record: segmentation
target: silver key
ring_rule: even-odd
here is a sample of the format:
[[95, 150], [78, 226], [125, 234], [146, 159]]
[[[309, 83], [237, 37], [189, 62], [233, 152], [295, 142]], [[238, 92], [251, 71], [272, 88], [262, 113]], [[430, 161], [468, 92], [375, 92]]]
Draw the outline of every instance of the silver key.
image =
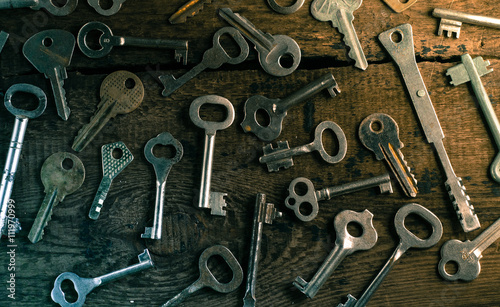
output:
[[106, 9], [102, 8], [100, 4], [100, 0], [87, 0], [88, 4], [95, 9], [96, 12], [104, 16], [111, 16], [115, 14], [120, 10], [122, 5], [126, 0], [113, 0], [112, 2], [112, 6]]
[[66, 196], [71, 194], [78, 190], [83, 183], [85, 178], [85, 169], [80, 159], [76, 156], [70, 153], [64, 152], [59, 152], [48, 157], [42, 166], [41, 173], [41, 177], [45, 190], [46, 194], [28, 236], [29, 240], [34, 244], [41, 240], [44, 233], [44, 229], [51, 218], [53, 209], [56, 205], [63, 201]]
[[[463, 184], [461, 178], [456, 176], [446, 151], [443, 143], [444, 135], [436, 113], [434, 109], [416, 62], [415, 57], [413, 41], [412, 29], [410, 24], [403, 24], [380, 34], [379, 39], [398, 66], [402, 74], [406, 86], [426, 138], [428, 142], [433, 144], [445, 173], [447, 178], [445, 185], [458, 217], [464, 231], [467, 232], [480, 228], [480, 224], [473, 207], [470, 203]], [[392, 40], [393, 35], [398, 35], [402, 40], [395, 42]]]
[[[319, 209], [318, 201], [329, 200], [334, 197], [367, 189], [374, 187], [378, 187], [380, 189], [380, 193], [392, 193], [393, 191], [389, 174], [385, 174], [357, 181], [314, 191], [314, 185], [309, 179], [302, 177], [295, 178], [290, 184], [288, 190], [289, 195], [285, 200], [286, 207], [294, 211], [295, 215], [302, 221], [307, 222], [312, 220], [317, 216]], [[307, 191], [298, 192], [298, 185], [307, 187]], [[310, 212], [307, 212], [304, 207], [310, 206]]]
[[[127, 267], [95, 278], [81, 278], [76, 274], [69, 272], [64, 272], [57, 277], [54, 283], [54, 287], [51, 292], [51, 297], [54, 302], [64, 307], [79, 307], [84, 305], [87, 295], [94, 289], [100, 286], [113, 281], [145, 270], [153, 267], [154, 265], [149, 252], [146, 248], [144, 252], [138, 255], [139, 263]], [[65, 297], [65, 294], [61, 287], [62, 282], [66, 280], [71, 281], [78, 296], [77, 300], [74, 302], [68, 302]]]
[[[238, 64], [244, 61], [248, 57], [249, 51], [249, 46], [239, 31], [230, 27], [225, 27], [218, 30], [213, 37], [213, 47], [209, 49], [203, 54], [203, 58], [201, 62], [178, 79], [170, 74], [158, 76], [160, 81], [164, 87], [162, 94], [165, 98], [169, 96], [183, 85], [195, 77], [207, 68], [216, 69], [226, 63], [233, 64]], [[240, 47], [240, 52], [238, 56], [232, 57], [225, 51], [220, 42], [221, 35], [229, 35], [236, 43]]]
[[[199, 259], [199, 265], [200, 277], [192, 284], [161, 306], [163, 307], [176, 306], [186, 299], [191, 294], [205, 287], [209, 287], [218, 292], [223, 293], [228, 293], [237, 289], [241, 284], [243, 280], [243, 272], [241, 267], [237, 260], [229, 249], [221, 245], [215, 245], [204, 250]], [[227, 283], [222, 283], [217, 280], [208, 267], [208, 259], [213, 256], [219, 256], [223, 258], [233, 273], [232, 279]]]
[[274, 219], [282, 217], [282, 213], [277, 210], [274, 204], [266, 203], [266, 195], [258, 192], [256, 199], [254, 213], [252, 237], [247, 275], [246, 290], [243, 300], [243, 307], [255, 307], [256, 301], [255, 289], [257, 278], [259, 255], [261, 249], [263, 225], [264, 223], [271, 224]]
[[[261, 164], [266, 164], [269, 172], [277, 172], [281, 168], [287, 169], [293, 165], [292, 157], [316, 151], [318, 151], [323, 160], [331, 164], [341, 162], [347, 153], [347, 143], [345, 135], [342, 129], [335, 123], [331, 121], [323, 121], [315, 128], [315, 138], [311, 143], [290, 149], [288, 141], [283, 141], [277, 142], [277, 146], [273, 147], [271, 143], [263, 147], [264, 155], [258, 159]], [[322, 138], [323, 132], [328, 129], [332, 131], [338, 141], [338, 151], [333, 157], [325, 150]]]
[[465, 23], [489, 27], [500, 29], [500, 19], [478, 15], [471, 14], [447, 9], [435, 8], [431, 14], [435, 17], [441, 18], [438, 30], [438, 35], [442, 35], [445, 30], [447, 33], [447, 37], [451, 37], [454, 32], [457, 38], [459, 38], [462, 22]]
[[44, 9], [53, 15], [58, 16], [64, 16], [68, 15], [73, 12], [76, 8], [79, 0], [66, 0], [65, 5], [56, 5], [56, 0], [0, 0], [0, 9], [30, 8], [34, 10]]
[[122, 141], [117, 142], [104, 145], [101, 148], [102, 163], [103, 177], [101, 181], [89, 212], [89, 219], [97, 220], [101, 212], [104, 203], [112, 183], [112, 180], [126, 168], [134, 159], [133, 155]]
[[55, 29], [53, 30], [45, 30], [34, 35], [26, 41], [23, 47], [23, 53], [25, 57], [37, 70], [45, 75], [50, 81], [58, 114], [64, 120], [68, 120], [70, 113], [66, 98], [66, 93], [63, 87], [64, 81], [67, 77], [66, 67], [70, 65], [75, 45], [75, 38], [70, 32], [62, 30]]
[[[201, 177], [200, 190], [198, 201], [198, 208], [210, 208], [212, 215], [226, 216], [226, 212], [224, 208], [227, 205], [224, 198], [228, 194], [224, 193], [210, 191], [212, 171], [213, 157], [214, 152], [216, 131], [228, 128], [234, 120], [234, 108], [230, 101], [223, 97], [214, 95], [208, 95], [197, 98], [190, 104], [189, 115], [193, 123], [200, 128], [205, 129], [205, 138], [203, 154], [203, 161]], [[201, 118], [199, 113], [201, 108], [205, 104], [220, 105], [226, 108], [227, 112], [227, 117], [224, 121], [218, 122], [206, 121]]]
[[[236, 13], [233, 13], [230, 8], [222, 8], [217, 11], [220, 16], [235, 28], [239, 30], [243, 35], [255, 45], [255, 48], [259, 54], [259, 61], [263, 69], [268, 73], [274, 76], [287, 76], [296, 70], [301, 60], [301, 51], [299, 45], [291, 37], [284, 35], [272, 35], [258, 30], [250, 21]], [[281, 62], [284, 57], [290, 57], [293, 62], [289, 65], [283, 66]]]
[[311, 5], [311, 13], [316, 20], [323, 21], [330, 21], [333, 27], [337, 28], [340, 33], [344, 35], [344, 41], [350, 49], [348, 54], [351, 59], [355, 60], [355, 67], [363, 70], [367, 69], [368, 64], [362, 48], [352, 22], [354, 18], [353, 13], [356, 10], [361, 6], [363, 0], [314, 0]]
[[[163, 132], [156, 137], [148, 141], [145, 146], [144, 153], [147, 161], [153, 165], [156, 175], [156, 197], [154, 214], [153, 227], [146, 227], [144, 234], [141, 234], [141, 238], [156, 239], [161, 239], [162, 229], [163, 211], [165, 194], [166, 180], [172, 166], [176, 163], [180, 161], [183, 155], [183, 148], [181, 143], [177, 140], [168, 132]], [[176, 153], [170, 158], [162, 158], [156, 157], [153, 153], [153, 148], [160, 144], [166, 146], [172, 146]]]
[[[359, 250], [366, 250], [370, 249], [376, 244], [378, 237], [377, 233], [373, 225], [373, 214], [366, 209], [360, 213], [349, 210], [345, 210], [341, 212], [335, 217], [334, 224], [336, 235], [335, 247], [328, 256], [310, 282], [307, 282], [299, 276], [296, 279], [292, 284], [309, 298], [313, 298], [322, 286], [345, 257]], [[352, 236], [348, 233], [347, 226], [350, 223], [357, 223], [362, 227], [363, 231], [361, 236], [357, 237]]]
[[[271, 99], [258, 95], [250, 97], [245, 103], [244, 109], [245, 115], [241, 125], [245, 133], [252, 132], [262, 141], [271, 142], [279, 136], [282, 130], [282, 122], [287, 113], [290, 108], [303, 102], [325, 89], [329, 92], [330, 96], [334, 97], [341, 92], [332, 74], [328, 73], [283, 99]], [[265, 111], [269, 118], [269, 124], [266, 126], [260, 124], [257, 120], [257, 112], [260, 110]]]
[[[6, 91], [4, 99], [4, 103], [7, 110], [16, 117], [7, 155], [0, 185], [0, 235], [11, 236], [20, 231], [21, 228], [18, 219], [11, 219], [7, 217], [8, 206], [13, 187], [15, 176], [20, 158], [25, 135], [29, 119], [33, 119], [38, 117], [45, 111], [47, 100], [45, 93], [38, 87], [28, 84], [15, 84]], [[37, 98], [39, 103], [37, 108], [33, 110], [26, 110], [15, 108], [12, 104], [12, 99], [13, 95], [20, 92], [32, 94]]]

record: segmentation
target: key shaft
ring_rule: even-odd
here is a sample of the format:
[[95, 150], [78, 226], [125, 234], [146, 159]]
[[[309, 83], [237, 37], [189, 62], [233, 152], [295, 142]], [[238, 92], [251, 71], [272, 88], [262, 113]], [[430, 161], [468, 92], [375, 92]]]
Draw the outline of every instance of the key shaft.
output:
[[112, 183], [112, 179], [108, 177], [103, 177], [100, 183], [97, 191], [93, 201], [88, 215], [90, 219], [97, 220], [100, 215], [104, 202], [110, 189]]
[[490, 27], [500, 29], [500, 18], [494, 18], [480, 15], [476, 15], [464, 12], [454, 10], [438, 8], [435, 8], [432, 13], [433, 16], [439, 18], [452, 20], [466, 23], [470, 24]]
[[471, 242], [474, 244], [474, 248], [469, 253], [475, 253], [478, 258], [481, 258], [484, 250], [490, 246], [500, 238], [500, 219], [498, 219]]
[[377, 176], [368, 178], [344, 184], [321, 189], [314, 192], [318, 201], [329, 200], [333, 198], [341, 195], [348, 194], [360, 191], [374, 187], [379, 187], [381, 193], [393, 193], [390, 176], [389, 174], [384, 174]]

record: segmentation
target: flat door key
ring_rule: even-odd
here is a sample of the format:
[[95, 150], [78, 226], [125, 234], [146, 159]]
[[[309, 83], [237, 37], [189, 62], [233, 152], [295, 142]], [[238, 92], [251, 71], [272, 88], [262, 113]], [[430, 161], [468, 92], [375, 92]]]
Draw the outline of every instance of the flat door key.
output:
[[[153, 267], [154, 265], [149, 252], [146, 248], [144, 252], [138, 255], [139, 263], [133, 265], [95, 278], [82, 278], [75, 274], [70, 272], [66, 272], [59, 275], [54, 282], [54, 287], [51, 292], [51, 297], [54, 302], [64, 307], [79, 307], [84, 305], [87, 295], [94, 289], [105, 284], [132, 274], [140, 272]], [[62, 289], [61, 284], [66, 280], [71, 281], [78, 296], [77, 300], [74, 302], [68, 302], [65, 297], [65, 294]]]
[[96, 12], [104, 16], [111, 16], [115, 14], [120, 10], [122, 5], [126, 0], [113, 0], [112, 3], [111, 7], [107, 8], [105, 8], [101, 7], [100, 0], [87, 0], [88, 4], [95, 9]]
[[117, 142], [104, 145], [101, 148], [102, 163], [103, 177], [101, 181], [89, 212], [89, 219], [97, 220], [101, 212], [104, 203], [112, 183], [112, 180], [128, 166], [134, 159], [133, 155], [122, 141]]
[[[182, 144], [169, 133], [167, 132], [163, 132], [156, 137], [149, 140], [146, 144], [144, 149], [144, 153], [147, 161], [153, 165], [156, 175], [156, 196], [154, 214], [153, 227], [146, 227], [144, 234], [141, 234], [141, 238], [156, 239], [161, 239], [162, 231], [163, 211], [165, 194], [166, 180], [171, 169], [174, 164], [180, 161], [183, 155], [183, 149]], [[155, 156], [152, 149], [157, 145], [172, 146], [176, 153], [170, 158], [160, 158]]]
[[60, 152], [54, 154], [47, 158], [42, 167], [41, 172], [41, 177], [45, 190], [46, 195], [39, 210], [28, 236], [29, 240], [34, 244], [41, 240], [44, 233], [44, 229], [51, 218], [53, 209], [57, 204], [63, 201], [66, 196], [71, 194], [78, 190], [83, 183], [85, 178], [85, 169], [83, 164], [79, 158], [71, 153], [64, 152]]
[[[334, 97], [341, 92], [331, 72], [327, 73], [309, 84], [283, 99], [271, 99], [258, 95], [250, 97], [245, 103], [244, 109], [245, 115], [241, 125], [245, 133], [252, 132], [262, 141], [271, 142], [279, 136], [282, 130], [282, 122], [287, 113], [290, 108], [303, 102], [325, 89], [329, 92], [330, 96]], [[269, 117], [269, 124], [266, 126], [261, 125], [257, 120], [257, 113], [261, 110], [265, 111]]]
[[435, 17], [441, 18], [438, 30], [438, 36], [442, 35], [445, 30], [447, 33], [447, 37], [451, 37], [454, 32], [457, 39], [459, 37], [462, 23], [465, 23], [489, 27], [500, 29], [500, 18], [495, 18], [478, 15], [471, 14], [447, 9], [435, 8], [431, 14]]
[[[315, 128], [315, 138], [311, 143], [290, 149], [288, 141], [283, 141], [277, 142], [277, 146], [275, 148], [271, 143], [263, 147], [264, 155], [259, 158], [259, 162], [267, 165], [269, 172], [277, 172], [281, 168], [287, 169], [293, 165], [292, 157], [308, 153], [315, 151], [319, 152], [324, 161], [331, 164], [341, 162], [347, 153], [347, 143], [345, 135], [342, 129], [335, 123], [331, 121], [323, 121]], [[323, 132], [328, 129], [332, 131], [338, 141], [338, 151], [334, 156], [330, 155], [324, 148], [322, 137]]]
[[57, 16], [64, 16], [68, 15], [73, 12], [76, 8], [79, 0], [66, 0], [64, 5], [60, 5], [60, 3], [53, 0], [0, 0], [0, 10], [3, 9], [32, 8], [30, 9], [37, 10], [44, 9], [51, 14]]

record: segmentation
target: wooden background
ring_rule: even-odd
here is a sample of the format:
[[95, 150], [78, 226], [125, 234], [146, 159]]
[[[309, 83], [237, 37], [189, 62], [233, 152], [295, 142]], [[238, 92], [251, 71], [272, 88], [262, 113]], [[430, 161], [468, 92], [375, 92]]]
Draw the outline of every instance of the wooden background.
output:
[[[354, 24], [369, 64], [367, 71], [354, 68], [340, 34], [329, 23], [316, 21], [309, 13], [310, 0], [295, 14], [285, 16], [273, 12], [264, 0], [254, 1], [221, 0], [207, 5], [200, 14], [180, 25], [169, 25], [168, 18], [185, 1], [126, 1], [117, 15], [109, 17], [98, 15], [84, 0], [80, 1], [75, 13], [64, 17], [53, 17], [43, 12], [26, 9], [1, 11], [0, 28], [12, 35], [0, 56], [1, 90], [20, 82], [36, 84], [46, 90], [49, 100], [45, 114], [29, 123], [12, 197], [23, 229], [16, 237], [16, 301], [8, 299], [6, 286], [8, 256], [2, 251], [0, 258], [0, 306], [53, 306], [50, 295], [55, 278], [62, 272], [74, 272], [83, 277], [94, 277], [137, 263], [137, 255], [146, 247], [151, 250], [155, 268], [100, 287], [87, 296], [87, 306], [153, 306], [162, 304], [198, 278], [197, 259], [205, 248], [219, 243], [229, 247], [247, 272], [255, 196], [260, 191], [285, 214], [282, 219], [264, 227], [261, 258], [256, 292], [258, 306], [336, 306], [349, 293], [359, 298], [392, 253], [398, 242], [393, 223], [394, 215], [401, 206], [410, 202], [420, 203], [438, 215], [444, 227], [443, 237], [437, 245], [427, 250], [410, 249], [394, 268], [370, 302], [370, 306], [492, 306], [500, 303], [500, 243], [496, 242], [486, 250], [481, 261], [482, 273], [473, 282], [446, 282], [437, 273], [440, 246], [448, 239], [471, 240], [499, 217], [500, 185], [492, 180], [488, 173], [489, 166], [497, 152], [470, 85], [450, 86], [445, 70], [457, 64], [463, 52], [488, 59], [495, 71], [481, 78], [494, 106], [498, 109], [500, 81], [500, 30], [463, 24], [460, 39], [437, 36], [438, 20], [431, 16], [432, 8], [441, 7], [497, 17], [500, 1], [419, 1], [407, 11], [397, 14], [380, 0], [366, 0], [354, 14]], [[295, 166], [277, 173], [268, 173], [266, 167], [258, 162], [264, 143], [241, 129], [245, 99], [258, 94], [273, 98], [282, 98], [327, 72], [333, 72], [342, 92], [333, 99], [324, 92], [289, 111], [279, 140], [288, 140], [292, 147], [311, 142], [316, 125], [325, 120], [336, 121], [343, 129], [349, 141], [345, 160], [329, 166], [315, 153], [294, 158]], [[118, 116], [107, 125], [87, 148], [77, 155], [86, 167], [86, 179], [82, 187], [56, 207], [41, 242], [31, 245], [27, 236], [44, 196], [40, 175], [41, 166], [48, 156], [59, 151], [69, 151], [77, 132], [95, 112], [102, 80], [110, 73], [122, 69], [136, 73], [144, 83], [146, 95], [142, 105], [132, 113]], [[93, 20], [102, 21], [111, 27], [115, 35], [158, 38], [181, 38], [190, 40], [188, 68], [173, 61], [173, 51], [136, 48], [115, 48], [108, 56], [95, 60], [86, 57], [76, 48], [65, 85], [72, 114], [66, 123], [58, 117], [49, 83], [23, 56], [20, 50], [24, 41], [41, 30], [59, 28], [76, 34], [82, 25]], [[375, 111], [389, 114], [399, 123], [402, 150], [418, 181], [419, 195], [414, 199], [406, 198], [394, 181], [394, 194], [380, 196], [372, 189], [321, 202], [319, 216], [310, 223], [301, 222], [283, 205], [289, 182], [300, 175], [312, 179], [317, 189], [385, 173], [389, 169], [360, 143], [357, 134], [359, 123]], [[245, 63], [206, 71], [167, 98], [161, 96], [162, 87], [155, 78], [165, 72], [179, 76], [201, 61], [203, 52], [211, 46], [213, 33], [228, 24], [216, 15], [217, 8], [230, 6], [265, 32], [288, 35], [297, 41], [302, 51], [302, 62], [293, 74], [280, 78], [268, 75], [260, 68], [254, 49]], [[444, 142], [457, 175], [461, 176], [482, 225], [482, 229], [467, 234], [462, 231], [444, 186], [444, 175], [431, 146], [426, 142], [399, 72], [378, 41], [378, 34], [403, 23], [412, 24], [418, 64], [446, 136]], [[212, 186], [213, 191], [228, 192], [227, 217], [211, 216], [208, 211], [195, 208], [192, 201], [200, 180], [203, 131], [192, 124], [187, 112], [192, 99], [210, 93], [230, 99], [237, 113], [232, 127], [217, 133]], [[372, 250], [355, 253], [344, 260], [313, 300], [308, 299], [291, 284], [298, 275], [309, 281], [334, 246], [333, 220], [336, 214], [345, 209], [372, 211], [379, 240]], [[152, 166], [144, 159], [143, 150], [146, 141], [167, 130], [184, 145], [184, 158], [173, 167], [167, 181], [163, 239], [156, 242], [139, 238], [145, 226], [151, 226], [155, 193], [155, 176]], [[88, 212], [102, 176], [100, 146], [122, 140], [136, 158], [114, 181], [98, 221], [88, 220]], [[225, 295], [206, 288], [191, 296], [182, 306], [241, 306], [246, 287], [243, 283], [237, 291]], [[1, 106], [0, 119], [0, 158], [6, 157], [14, 117]], [[426, 227], [413, 221], [411, 228], [422, 236], [428, 231]]]

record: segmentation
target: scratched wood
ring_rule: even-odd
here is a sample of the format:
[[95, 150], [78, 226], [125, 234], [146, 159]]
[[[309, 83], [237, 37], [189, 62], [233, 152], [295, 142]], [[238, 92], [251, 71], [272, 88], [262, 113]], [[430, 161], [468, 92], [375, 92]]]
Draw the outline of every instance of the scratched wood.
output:
[[[472, 282], [445, 282], [437, 273], [440, 246], [449, 239], [473, 240], [482, 230], [466, 234], [462, 231], [444, 186], [445, 179], [436, 155], [425, 139], [398, 71], [376, 39], [379, 33], [405, 22], [412, 23], [419, 66], [446, 137], [444, 142], [455, 171], [463, 180], [484, 230], [499, 217], [500, 186], [488, 174], [488, 168], [497, 152], [469, 85], [452, 86], [444, 73], [457, 63], [462, 52], [487, 57], [495, 71], [481, 78], [498, 115], [500, 88], [498, 48], [500, 43], [498, 30], [464, 24], [459, 40], [436, 36], [438, 21], [431, 16], [433, 6], [493, 15], [500, 2], [443, 1], [419, 1], [407, 11], [397, 15], [381, 1], [366, 1], [355, 14], [355, 26], [371, 66], [364, 72], [354, 68], [347, 58], [342, 37], [329, 24], [316, 21], [308, 11], [310, 0], [295, 15], [281, 16], [271, 11], [264, 2], [220, 1], [207, 5], [199, 15], [180, 25], [168, 25], [168, 18], [183, 2], [177, 1], [143, 3], [127, 1], [117, 16], [101, 17], [82, 0], [74, 14], [64, 17], [49, 17], [42, 12], [26, 10], [9, 11], [0, 17], [0, 27], [11, 34], [11, 39], [0, 56], [1, 89], [22, 82], [37, 84], [48, 93], [49, 103], [45, 113], [29, 123], [12, 197], [23, 228], [16, 238], [16, 300], [10, 299], [4, 282], [0, 290], [0, 306], [54, 306], [50, 294], [55, 278], [62, 272], [70, 271], [85, 277], [98, 276], [137, 262], [137, 256], [145, 247], [151, 251], [155, 268], [97, 288], [87, 298], [87, 306], [153, 306], [162, 304], [198, 278], [198, 259], [203, 249], [216, 244], [226, 245], [247, 271], [255, 195], [260, 191], [285, 214], [283, 218], [265, 226], [256, 292], [258, 306], [336, 306], [349, 293], [359, 298], [392, 253], [398, 242], [393, 223], [394, 215], [401, 206], [410, 202], [420, 203], [435, 213], [443, 224], [444, 234], [437, 246], [424, 250], [410, 249], [394, 268], [370, 302], [371, 306], [420, 306], [497, 305], [500, 298], [495, 286], [499, 284], [500, 246], [498, 242], [485, 251], [481, 261], [482, 273]], [[48, 82], [20, 54], [21, 42], [40, 30], [60, 27], [76, 34], [83, 23], [96, 19], [107, 23], [117, 35], [190, 39], [189, 67], [200, 61], [204, 50], [210, 47], [213, 33], [226, 23], [216, 16], [215, 9], [229, 5], [267, 33], [290, 35], [301, 45], [303, 58], [298, 70], [288, 77], [277, 78], [263, 73], [253, 52], [244, 64], [204, 72], [167, 98], [160, 96], [162, 88], [156, 79], [159, 74], [171, 73], [178, 77], [187, 70], [173, 60], [173, 52], [132, 48], [116, 48], [105, 58], [90, 61], [76, 49], [65, 86], [72, 114], [66, 123], [57, 116]], [[106, 74], [124, 68], [136, 73], [144, 83], [146, 95], [140, 107], [129, 115], [118, 116], [107, 125], [87, 148], [77, 155], [86, 167], [86, 179], [82, 187], [56, 207], [41, 242], [31, 245], [27, 236], [44, 196], [39, 174], [43, 162], [52, 153], [71, 150], [74, 136], [93, 114], [99, 101], [99, 87]], [[293, 168], [270, 174], [258, 161], [264, 143], [253, 136], [245, 134], [240, 126], [245, 100], [254, 95], [281, 98], [328, 72], [333, 73], [342, 93], [331, 99], [325, 91], [289, 111], [279, 140], [288, 140], [292, 147], [312, 142], [315, 127], [324, 120], [332, 120], [341, 126], [347, 136], [348, 148], [345, 160], [329, 166], [316, 153], [295, 157]], [[299, 176], [310, 178], [317, 189], [378, 175], [388, 171], [387, 166], [362, 145], [357, 135], [360, 121], [376, 111], [390, 114], [399, 124], [403, 152], [418, 181], [419, 195], [414, 199], [406, 198], [394, 181], [394, 194], [380, 195], [374, 189], [343, 196], [321, 203], [318, 217], [310, 223], [300, 222], [284, 205], [289, 182]], [[226, 97], [235, 106], [236, 116], [233, 126], [217, 133], [214, 160], [212, 190], [228, 193], [227, 217], [213, 216], [193, 205], [200, 178], [203, 131], [192, 124], [187, 113], [191, 100], [209, 93]], [[375, 248], [348, 256], [311, 301], [291, 285], [298, 275], [309, 281], [333, 247], [335, 240], [333, 221], [336, 214], [345, 209], [372, 211], [379, 239]], [[145, 226], [151, 226], [155, 193], [155, 173], [143, 154], [145, 142], [167, 130], [184, 145], [184, 158], [171, 169], [167, 184], [162, 241], [154, 242], [140, 238]], [[86, 217], [102, 176], [100, 146], [122, 140], [134, 154], [134, 161], [114, 180], [99, 219], [93, 222]], [[220, 294], [210, 289], [201, 290], [186, 301], [183, 306], [241, 306], [245, 290], [244, 285], [230, 294]], [[6, 156], [14, 118], [4, 108], [0, 113], [0, 157]], [[1, 252], [1, 281], [8, 280], [8, 255]], [[428, 233], [428, 228], [414, 220], [407, 226], [423, 237]], [[214, 261], [216, 276], [229, 278]], [[18, 97], [16, 104], [29, 104]]]

